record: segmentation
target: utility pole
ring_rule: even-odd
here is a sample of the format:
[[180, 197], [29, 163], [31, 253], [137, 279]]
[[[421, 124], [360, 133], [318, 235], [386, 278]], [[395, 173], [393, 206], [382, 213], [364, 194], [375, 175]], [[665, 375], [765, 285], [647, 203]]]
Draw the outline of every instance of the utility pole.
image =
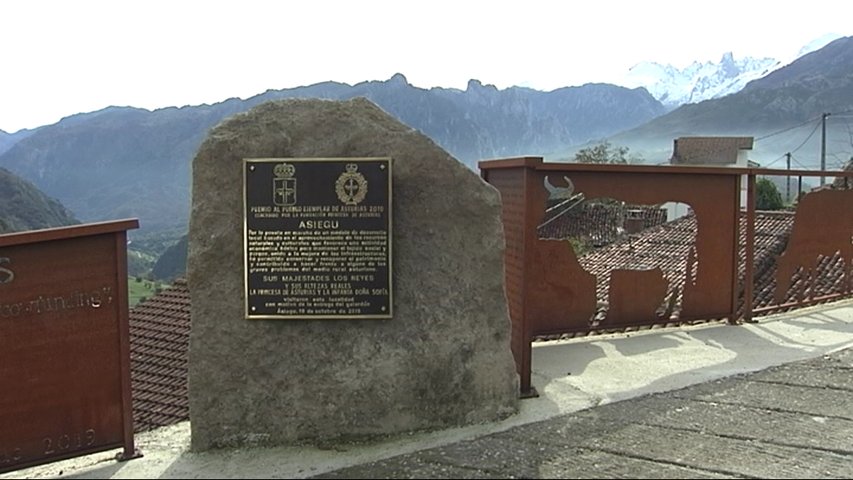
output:
[[[786, 184], [786, 204], [791, 202], [790, 196], [791, 184], [791, 179], [790, 174], [788, 174]], [[786, 155], [787, 161], [786, 160], [787, 166], [787, 170], [790, 171], [791, 167], [791, 161], [792, 153], [788, 152], [784, 155]]]
[[[821, 149], [821, 172], [824, 172], [826, 169], [826, 118], [831, 114], [826, 112], [822, 114], [822, 126]], [[820, 186], [825, 186], [825, 176], [821, 176]]]

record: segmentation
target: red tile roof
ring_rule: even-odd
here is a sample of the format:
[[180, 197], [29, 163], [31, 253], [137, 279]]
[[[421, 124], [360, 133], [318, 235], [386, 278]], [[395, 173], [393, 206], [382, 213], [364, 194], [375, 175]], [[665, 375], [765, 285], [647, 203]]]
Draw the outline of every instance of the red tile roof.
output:
[[188, 420], [188, 395], [187, 381], [190, 322], [190, 300], [186, 280], [178, 280], [170, 287], [130, 310], [131, 379], [133, 403], [134, 429], [139, 432]]
[[[758, 308], [774, 303], [776, 262], [779, 256], [785, 249], [794, 222], [794, 211], [756, 212], [754, 245], [753, 294], [753, 308]], [[739, 263], [738, 276], [743, 280], [745, 273], [745, 240], [742, 235], [739, 244]], [[744, 290], [742, 280], [739, 284], [739, 300], [738, 311], [742, 312], [744, 304], [743, 294]], [[746, 217], [742, 214], [740, 228], [743, 233], [746, 229]]]
[[[685, 281], [686, 261], [690, 249], [694, 242], [696, 224], [694, 215], [689, 215], [679, 219], [630, 235], [612, 244], [583, 255], [578, 259], [582, 267], [597, 278], [597, 303], [605, 310], [608, 303], [610, 272], [615, 269], [650, 269], [659, 265], [669, 283], [667, 298], [674, 292], [680, 299], [680, 293]], [[600, 311], [599, 317], [603, 316], [604, 311]]]
[[[669, 283], [668, 299], [673, 292], [680, 301], [685, 282], [686, 260], [696, 232], [695, 216], [689, 215], [681, 218], [624, 238], [612, 244], [580, 256], [578, 260], [585, 270], [597, 276], [597, 302], [606, 309], [610, 272], [615, 269], [642, 269], [660, 267]], [[786, 211], [758, 211], [755, 220], [753, 309], [774, 305], [776, 264], [778, 257], [785, 249], [794, 222], [794, 213]], [[821, 280], [813, 287], [807, 286], [799, 274], [793, 276], [792, 287], [787, 294], [783, 304], [795, 302], [801, 287], [805, 298], [822, 296], [841, 292], [843, 284], [843, 263], [839, 255], [822, 260], [816, 276]], [[738, 253], [741, 260], [739, 267], [739, 279], [745, 275], [745, 241], [742, 236]], [[739, 302], [738, 311], [742, 312], [744, 304], [744, 291], [742, 283], [739, 287]], [[745, 233], [746, 215], [741, 215], [741, 231]], [[777, 311], [792, 310], [793, 305]]]
[[612, 243], [621, 237], [619, 229], [630, 229], [628, 223], [634, 220], [641, 224], [640, 228], [644, 229], [663, 224], [667, 219], [667, 211], [657, 206], [640, 205], [636, 206], [604, 203], [596, 201], [586, 201], [564, 212], [558, 209], [543, 220], [543, 225], [538, 230], [540, 238], [557, 239], [573, 237], [581, 239], [593, 246], [599, 247]]

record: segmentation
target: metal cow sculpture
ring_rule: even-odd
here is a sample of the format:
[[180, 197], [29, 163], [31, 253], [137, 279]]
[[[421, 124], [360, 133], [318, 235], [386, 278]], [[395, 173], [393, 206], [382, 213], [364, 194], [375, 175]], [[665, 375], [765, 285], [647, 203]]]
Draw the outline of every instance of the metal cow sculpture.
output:
[[[683, 251], [674, 252], [681, 256], [683, 263], [680, 272], [673, 268], [672, 256], [650, 255], [641, 255], [642, 261], [625, 261], [622, 267], [604, 271], [579, 259], [582, 268], [594, 276], [600, 303], [597, 315], [589, 321], [596, 323], [606, 319], [616, 323], [647, 321], [647, 316], [657, 309], [656, 317], [665, 322], [678, 308], [677, 303], [683, 288], [689, 283], [695, 283], [698, 266], [695, 241], [695, 223], [691, 223], [692, 233], [684, 245], [671, 246]], [[544, 227], [587, 201], [609, 203], [614, 209], [621, 209], [621, 215], [617, 215], [614, 224], [602, 228], [615, 229], [617, 241], [624, 238], [630, 238], [625, 228], [625, 211], [631, 208], [660, 208], [660, 205], [627, 205], [621, 201], [610, 198], [587, 199], [584, 193], [576, 192], [574, 184], [568, 177], [564, 177], [567, 187], [555, 187], [546, 176], [544, 180], [544, 186], [548, 193], [546, 213], [551, 215], [538, 228]], [[606, 262], [612, 265], [618, 262], [617, 255]], [[601, 303], [604, 291], [609, 291], [608, 300]], [[636, 288], [639, 283], [648, 288], [641, 292]], [[623, 249], [632, 250], [633, 246], [626, 243]]]
[[843, 266], [843, 292], [849, 292], [851, 287], [851, 264], [853, 264], [853, 190], [837, 190], [827, 189], [806, 194], [800, 201], [796, 210], [794, 223], [786, 249], [779, 257], [776, 278], [775, 301], [780, 304], [787, 299], [792, 283], [792, 276], [802, 269], [802, 280], [800, 294], [807, 286], [811, 286], [811, 294], [815, 293], [818, 280], [818, 269], [822, 258], [840, 255]]

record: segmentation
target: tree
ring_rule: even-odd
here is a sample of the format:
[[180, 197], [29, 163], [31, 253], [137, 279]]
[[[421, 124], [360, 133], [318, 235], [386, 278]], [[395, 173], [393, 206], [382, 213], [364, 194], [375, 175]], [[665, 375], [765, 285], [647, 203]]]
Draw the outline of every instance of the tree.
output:
[[577, 152], [575, 156], [574, 161], [578, 163], [619, 164], [640, 163], [644, 160], [638, 155], [629, 155], [629, 148], [622, 146], [615, 147], [605, 140], [594, 146], [582, 149]]
[[776, 186], [773, 182], [766, 178], [759, 178], [756, 183], [756, 210], [779, 210], [785, 207], [781, 195]]
[[568, 240], [577, 257], [579, 257], [587, 253], [593, 249], [589, 242], [584, 239], [580, 237], [569, 237]]

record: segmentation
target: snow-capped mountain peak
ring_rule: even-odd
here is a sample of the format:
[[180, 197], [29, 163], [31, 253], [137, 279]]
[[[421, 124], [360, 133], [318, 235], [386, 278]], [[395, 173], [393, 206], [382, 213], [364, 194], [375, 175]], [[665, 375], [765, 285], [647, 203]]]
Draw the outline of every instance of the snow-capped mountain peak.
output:
[[833, 41], [837, 39], [842, 37], [842, 35], [835, 33], [829, 33], [817, 38], [801, 48], [795, 58], [790, 60], [792, 61], [802, 56], [822, 48]]
[[682, 69], [669, 65], [663, 65], [653, 62], [643, 62], [631, 68], [622, 84], [628, 88], [644, 87], [657, 99], [667, 106], [673, 108], [686, 103], [694, 103], [713, 98], [717, 98], [739, 91], [750, 81], [762, 77], [782, 65], [780, 61], [770, 58], [754, 59], [749, 57], [742, 59], [736, 59], [732, 52], [725, 52], [719, 62], [693, 63]]
[[749, 82], [763, 77], [775, 70], [792, 62], [802, 56], [822, 48], [832, 41], [842, 37], [837, 34], [826, 34], [806, 44], [797, 53], [783, 59], [765, 58], [756, 59], [749, 57], [738, 59], [730, 52], [724, 53], [718, 62], [692, 63], [686, 67], [680, 69], [668, 64], [664, 65], [653, 62], [642, 62], [632, 67], [618, 84], [630, 88], [645, 87], [649, 93], [670, 109], [686, 103], [695, 103], [705, 100], [722, 97], [740, 91]]

